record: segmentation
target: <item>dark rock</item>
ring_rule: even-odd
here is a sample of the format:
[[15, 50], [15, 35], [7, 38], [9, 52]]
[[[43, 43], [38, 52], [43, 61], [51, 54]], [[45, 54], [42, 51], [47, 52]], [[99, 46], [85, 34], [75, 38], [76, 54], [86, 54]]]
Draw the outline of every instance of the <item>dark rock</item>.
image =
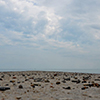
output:
[[70, 87], [63, 87], [63, 89], [67, 89], [70, 90], [72, 88]]
[[87, 81], [83, 80], [82, 83], [87, 83]]
[[2, 78], [0, 78], [1, 82], [2, 80]]
[[63, 78], [64, 80], [69, 81], [70, 81], [70, 78]]
[[1, 78], [4, 78], [4, 75], [2, 75]]
[[35, 88], [35, 85], [33, 84], [30, 85], [34, 88]]
[[16, 81], [14, 80], [9, 81], [12, 83], [13, 83]]
[[55, 76], [57, 76], [56, 72], [54, 75]]
[[79, 79], [77, 80], [72, 80], [72, 82], [79, 83], [81, 82]]
[[38, 78], [34, 79], [34, 82], [43, 82], [43, 79], [41, 78]]
[[95, 81], [100, 81], [100, 79], [95, 79]]
[[49, 80], [45, 80], [45, 82], [51, 82]]
[[83, 75], [83, 80], [87, 80], [91, 78], [91, 76], [88, 76], [84, 77]]
[[23, 86], [21, 85], [19, 85], [19, 89], [23, 89]]
[[66, 81], [64, 80], [61, 82], [66, 83]]
[[56, 82], [57, 85], [61, 84], [59, 83], [61, 82]]
[[30, 79], [25, 79], [25, 81], [28, 81]]
[[23, 73], [22, 76], [25, 76]]
[[21, 82], [16, 82], [19, 84]]
[[83, 90], [88, 89], [88, 87], [82, 87], [84, 88], [80, 88]]
[[8, 86], [10, 84], [5, 84], [5, 86]]
[[0, 87], [0, 91], [10, 90], [10, 87]]

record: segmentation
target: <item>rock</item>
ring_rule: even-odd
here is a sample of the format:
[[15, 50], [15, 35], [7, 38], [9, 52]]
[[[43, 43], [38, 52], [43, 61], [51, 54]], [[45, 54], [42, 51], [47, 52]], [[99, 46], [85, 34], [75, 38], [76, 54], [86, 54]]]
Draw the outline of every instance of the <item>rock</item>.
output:
[[9, 81], [12, 83], [13, 83], [16, 81], [14, 80]]
[[72, 88], [70, 87], [63, 87], [63, 89], [67, 89], [70, 90]]
[[69, 81], [70, 81], [70, 78], [63, 78], [64, 80]]
[[66, 83], [66, 81], [64, 80], [61, 82]]
[[21, 82], [16, 82], [19, 84]]
[[41, 78], [38, 78], [34, 79], [34, 82], [43, 82], [43, 79]]
[[87, 77], [83, 76], [83, 80], [87, 80], [90, 79], [90, 76], [85, 76]]
[[5, 86], [8, 86], [10, 84], [5, 84]]
[[83, 80], [82, 83], [87, 83], [87, 81], [85, 80]]
[[0, 91], [10, 90], [10, 87], [0, 87]]
[[80, 88], [83, 90], [88, 89], [88, 87], [82, 87], [84, 88]]
[[19, 89], [23, 89], [23, 86], [21, 85], [19, 85]]
[[13, 77], [13, 79], [16, 79], [16, 77]]
[[79, 79], [77, 80], [72, 80], [72, 82], [79, 83], [81, 82]]
[[28, 81], [30, 79], [25, 79], [25, 81]]
[[17, 96], [16, 99], [21, 99], [21, 96]]
[[61, 84], [59, 83], [61, 82], [56, 82], [57, 85]]
[[100, 79], [95, 79], [95, 81], [100, 81]]
[[33, 84], [30, 85], [34, 88], [35, 88], [35, 85]]
[[0, 78], [1, 82], [2, 80], [2, 78]]
[[49, 80], [45, 80], [45, 82], [51, 82]]
[[52, 86], [50, 86], [50, 88], [55, 88]]
[[56, 72], [54, 75], [55, 76], [57, 76]]

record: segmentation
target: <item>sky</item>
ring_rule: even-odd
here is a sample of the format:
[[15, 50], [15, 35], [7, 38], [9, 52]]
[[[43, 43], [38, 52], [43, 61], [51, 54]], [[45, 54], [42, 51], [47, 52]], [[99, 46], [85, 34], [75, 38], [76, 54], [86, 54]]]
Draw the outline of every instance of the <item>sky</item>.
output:
[[78, 0], [0, 0], [0, 69], [33, 69], [88, 69], [96, 69], [100, 68], [100, 1], [98, 0], [86, 0], [82, 1]]

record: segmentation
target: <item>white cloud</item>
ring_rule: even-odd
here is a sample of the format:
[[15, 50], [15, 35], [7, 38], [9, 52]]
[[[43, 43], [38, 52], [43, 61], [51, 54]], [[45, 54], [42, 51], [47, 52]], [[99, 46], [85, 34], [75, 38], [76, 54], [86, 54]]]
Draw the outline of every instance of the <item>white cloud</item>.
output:
[[70, 51], [71, 52], [75, 51], [83, 53], [87, 51], [88, 52], [90, 52], [90, 49], [86, 47], [88, 47], [93, 48], [95, 44], [96, 46], [99, 44], [100, 34], [99, 36], [100, 30], [99, 32], [100, 27], [99, 23], [100, 19], [100, 14], [99, 10], [100, 8], [99, 6], [100, 2], [97, 0], [80, 1], [80, 0], [75, 1], [73, 0], [64, 0], [60, 1], [56, 0], [29, 0], [1, 0], [0, 3], [0, 13], [0, 34], [1, 42], [0, 44], [5, 45], [5, 44], [14, 45], [27, 45], [39, 47], [43, 49], [52, 49], [50, 50], [62, 48], [66, 51]]

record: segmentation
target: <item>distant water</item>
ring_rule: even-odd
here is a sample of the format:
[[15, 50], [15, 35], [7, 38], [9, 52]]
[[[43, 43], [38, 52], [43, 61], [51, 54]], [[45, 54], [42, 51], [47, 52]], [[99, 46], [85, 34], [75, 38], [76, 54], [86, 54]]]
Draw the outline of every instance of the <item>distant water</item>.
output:
[[4, 72], [13, 71], [55, 71], [68, 72], [73, 72], [86, 73], [95, 73], [100, 74], [100, 69], [0, 69], [0, 72]]

